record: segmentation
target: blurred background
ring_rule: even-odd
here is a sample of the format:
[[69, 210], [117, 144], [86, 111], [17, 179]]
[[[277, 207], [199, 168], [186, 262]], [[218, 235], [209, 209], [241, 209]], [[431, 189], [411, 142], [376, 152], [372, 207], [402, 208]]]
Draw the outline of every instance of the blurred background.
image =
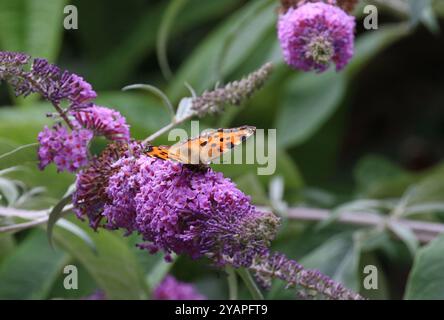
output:
[[[444, 203], [444, 167], [441, 163], [444, 153], [444, 36], [440, 30], [444, 25], [444, 1], [428, 1], [420, 10], [405, 0], [402, 7], [379, 6], [379, 29], [366, 31], [362, 26], [363, 6], [371, 2], [361, 1], [355, 12], [358, 21], [355, 57], [341, 74], [331, 70], [323, 74], [303, 73], [292, 70], [284, 64], [275, 31], [279, 2], [269, 0], [175, 0], [171, 1], [119, 0], [0, 0], [0, 50], [25, 52], [35, 57], [42, 57], [84, 77], [98, 93], [97, 103], [119, 110], [128, 119], [134, 138], [144, 138], [168, 123], [168, 115], [160, 100], [148, 93], [121, 90], [126, 84], [143, 83], [158, 86], [176, 104], [189, 93], [185, 81], [199, 93], [252, 72], [268, 61], [275, 63], [275, 72], [264, 88], [240, 108], [230, 107], [222, 114], [201, 119], [205, 127], [232, 127], [245, 124], [277, 129], [278, 164], [275, 176], [257, 176], [255, 165], [226, 165], [214, 167], [233, 179], [259, 205], [274, 205], [269, 184], [281, 175], [285, 191], [281, 199], [290, 207], [303, 206], [332, 209], [364, 199], [404, 201], [406, 192], [416, 186], [428, 197], [415, 198], [416, 203]], [[182, 280], [195, 283], [201, 292], [211, 298], [227, 298], [225, 274], [203, 261], [194, 261], [181, 257], [170, 264], [164, 263], [161, 255], [151, 255], [134, 247], [138, 240], [136, 236], [125, 238], [118, 232], [91, 232], [85, 224], [68, 217], [94, 240], [99, 255], [95, 255], [85, 243], [65, 230], [55, 230], [56, 252], [50, 248], [43, 228], [0, 234], [0, 298], [37, 299], [84, 297], [98, 290], [104, 290], [109, 298], [143, 298], [168, 270]], [[304, 223], [283, 218], [283, 226], [274, 247], [310, 267], [319, 269], [368, 297], [385, 299], [414, 298], [444, 298], [444, 293], [427, 289], [426, 281], [444, 281], [444, 277], [434, 273], [433, 278], [416, 283], [412, 267], [419, 268], [423, 263], [418, 256], [420, 245], [410, 235], [393, 237], [393, 230], [378, 230], [334, 223], [321, 227], [316, 223]], [[53, 167], [41, 172], [37, 170], [35, 149], [27, 148], [10, 156], [0, 158], [0, 170], [20, 166], [1, 174], [0, 187], [5, 205], [30, 209], [44, 209], [56, 203], [74, 180], [73, 175], [56, 173]], [[52, 109], [37, 97], [15, 98], [6, 84], [0, 86], [0, 154], [36, 141], [37, 134], [48, 120], [44, 115]], [[362, 289], [362, 265], [373, 264], [379, 268], [378, 290]], [[64, 290], [62, 268], [65, 264], [73, 264], [79, 267], [79, 290]], [[64, 5], [73, 4], [78, 8], [78, 30], [63, 29]], [[444, 220], [443, 212], [435, 208], [420, 212], [419, 219], [439, 222]], [[272, 299], [293, 298], [278, 282], [266, 296]], [[386, 216], [393, 209], [358, 206], [357, 211], [369, 211]], [[38, 186], [45, 189], [19, 202], [20, 196]], [[435, 263], [444, 263], [432, 250]], [[167, 140], [161, 137], [158, 144], [166, 144]], [[249, 295], [241, 288], [243, 298]]]

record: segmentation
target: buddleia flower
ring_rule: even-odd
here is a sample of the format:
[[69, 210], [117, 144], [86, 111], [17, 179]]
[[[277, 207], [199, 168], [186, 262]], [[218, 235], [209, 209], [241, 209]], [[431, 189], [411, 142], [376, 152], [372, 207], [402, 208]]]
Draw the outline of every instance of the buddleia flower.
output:
[[354, 40], [355, 18], [336, 6], [322, 2], [309, 2], [295, 8], [291, 8], [287, 11], [279, 16], [278, 27], [278, 37], [286, 63], [293, 68], [308, 71], [314, 70], [318, 72], [322, 72], [328, 69], [331, 64], [335, 64], [338, 71], [343, 69], [353, 57], [354, 49]]
[[207, 298], [199, 293], [193, 285], [191, 284], [179, 281], [171, 275], [167, 275], [156, 287], [153, 291], [152, 295], [152, 299], [157, 300], [204, 300]]

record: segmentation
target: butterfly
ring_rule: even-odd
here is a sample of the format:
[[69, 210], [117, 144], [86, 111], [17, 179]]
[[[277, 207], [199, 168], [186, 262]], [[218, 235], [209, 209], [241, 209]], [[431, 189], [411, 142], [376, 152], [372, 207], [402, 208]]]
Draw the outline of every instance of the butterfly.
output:
[[148, 146], [145, 152], [147, 156], [158, 158], [164, 160], [169, 160], [176, 161], [183, 164], [190, 165], [208, 165], [214, 160], [243, 142], [256, 132], [256, 128], [251, 126], [242, 126], [237, 128], [225, 129], [213, 129], [207, 130], [197, 137], [186, 140], [175, 144], [171, 146]]

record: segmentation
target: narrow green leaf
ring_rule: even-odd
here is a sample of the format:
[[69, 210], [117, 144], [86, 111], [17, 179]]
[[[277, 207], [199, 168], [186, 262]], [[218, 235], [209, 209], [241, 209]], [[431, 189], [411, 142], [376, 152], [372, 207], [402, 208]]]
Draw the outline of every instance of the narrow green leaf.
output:
[[175, 111], [173, 106], [171, 102], [167, 96], [163, 91], [156, 87], [148, 84], [136, 84], [132, 85], [129, 85], [124, 87], [122, 90], [125, 91], [137, 89], [141, 89], [151, 93], [158, 97], [159, 97], [166, 107], [169, 112], [171, 117], [174, 118], [175, 116]]
[[47, 224], [47, 233], [48, 241], [51, 247], [53, 247], [53, 229], [58, 220], [62, 217], [63, 210], [67, 204], [71, 203], [72, 199], [73, 191], [71, 191], [66, 195], [54, 206], [49, 214], [49, 216]]
[[166, 79], [170, 79], [172, 76], [172, 72], [168, 61], [168, 57], [167, 50], [169, 34], [172, 26], [177, 16], [189, 0], [171, 0], [168, 6], [160, 24], [157, 36], [157, 58], [163, 75]]

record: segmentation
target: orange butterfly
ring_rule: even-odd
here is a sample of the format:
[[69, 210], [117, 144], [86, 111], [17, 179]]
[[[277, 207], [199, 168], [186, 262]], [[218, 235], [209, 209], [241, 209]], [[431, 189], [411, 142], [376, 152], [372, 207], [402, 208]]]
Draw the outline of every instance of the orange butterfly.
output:
[[147, 156], [159, 158], [165, 160], [171, 160], [179, 162], [183, 164], [204, 165], [208, 165], [214, 160], [243, 142], [249, 137], [255, 133], [256, 128], [251, 126], [240, 126], [242, 127], [228, 129], [206, 130], [200, 136], [183, 141], [171, 146], [148, 146], [145, 153]]

